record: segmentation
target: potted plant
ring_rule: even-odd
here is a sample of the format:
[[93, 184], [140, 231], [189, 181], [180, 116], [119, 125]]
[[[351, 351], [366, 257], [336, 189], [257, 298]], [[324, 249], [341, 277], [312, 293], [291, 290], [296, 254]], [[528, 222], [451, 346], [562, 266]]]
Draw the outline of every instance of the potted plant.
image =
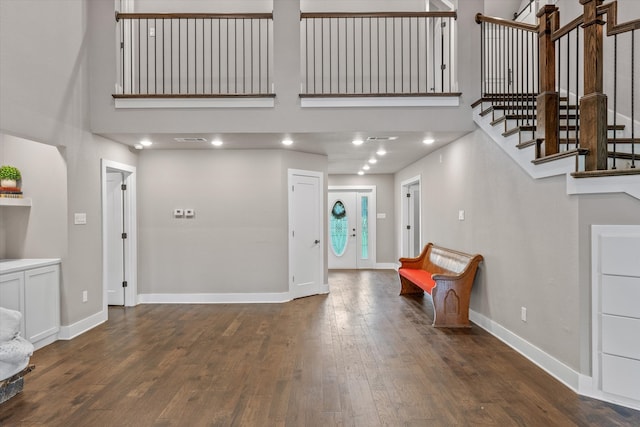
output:
[[18, 183], [21, 179], [21, 175], [20, 171], [16, 167], [7, 165], [2, 165], [4, 166], [0, 166], [0, 187], [7, 187], [16, 188], [18, 187]]

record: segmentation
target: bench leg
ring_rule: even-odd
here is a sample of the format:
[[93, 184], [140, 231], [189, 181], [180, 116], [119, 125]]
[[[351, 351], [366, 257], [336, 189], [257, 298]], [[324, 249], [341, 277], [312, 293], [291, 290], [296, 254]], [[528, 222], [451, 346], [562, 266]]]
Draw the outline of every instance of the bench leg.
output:
[[432, 291], [432, 297], [434, 308], [434, 319], [433, 326], [438, 327], [471, 327], [468, 316], [469, 312], [469, 306], [470, 294], [464, 295], [459, 294], [453, 289], [438, 290], [436, 286]]
[[400, 277], [401, 287], [400, 295], [408, 295], [423, 294], [424, 290], [421, 288], [417, 286], [407, 279], [402, 276], [398, 276]]

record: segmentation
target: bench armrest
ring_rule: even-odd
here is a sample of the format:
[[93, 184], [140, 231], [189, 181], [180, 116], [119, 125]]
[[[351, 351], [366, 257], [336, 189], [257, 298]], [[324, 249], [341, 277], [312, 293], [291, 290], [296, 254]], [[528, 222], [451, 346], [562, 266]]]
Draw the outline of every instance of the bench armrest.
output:
[[401, 264], [400, 268], [406, 268], [421, 269], [424, 264], [424, 261], [430, 248], [434, 244], [428, 243], [424, 248], [419, 256], [414, 258], [405, 257], [398, 259]]

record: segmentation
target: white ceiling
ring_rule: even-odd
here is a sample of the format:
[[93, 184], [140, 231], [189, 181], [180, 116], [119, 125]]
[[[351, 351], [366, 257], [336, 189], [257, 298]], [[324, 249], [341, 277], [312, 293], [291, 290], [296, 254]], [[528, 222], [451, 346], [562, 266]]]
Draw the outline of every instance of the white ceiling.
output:
[[[102, 134], [107, 138], [133, 147], [144, 139], [151, 141], [152, 146], [143, 150], [189, 149], [226, 150], [257, 149], [283, 149], [315, 154], [327, 155], [328, 159], [328, 170], [330, 174], [356, 174], [372, 158], [377, 158], [379, 162], [370, 165], [370, 170], [365, 173], [384, 174], [395, 173], [419, 159], [462, 136], [468, 132], [444, 132], [436, 133], [414, 132], [372, 133], [360, 132], [358, 133], [245, 133], [209, 134]], [[208, 142], [177, 142], [173, 138], [193, 138], [195, 137], [205, 138]], [[388, 137], [398, 137], [394, 140], [366, 141], [369, 137], [383, 138]], [[214, 147], [210, 142], [215, 139], [223, 140], [222, 147]], [[351, 141], [357, 138], [365, 140], [364, 144], [355, 147]], [[284, 138], [289, 138], [294, 142], [286, 148], [282, 143]], [[427, 145], [422, 142], [426, 137], [436, 140], [433, 144]], [[383, 156], [376, 155], [377, 150], [382, 147], [388, 152]]]

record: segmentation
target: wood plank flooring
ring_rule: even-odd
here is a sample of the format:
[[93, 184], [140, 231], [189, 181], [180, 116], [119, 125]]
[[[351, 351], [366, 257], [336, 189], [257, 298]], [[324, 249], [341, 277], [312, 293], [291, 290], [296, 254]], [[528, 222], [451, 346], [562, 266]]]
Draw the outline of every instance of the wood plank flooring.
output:
[[467, 425], [512, 426], [640, 426], [640, 412], [580, 397], [477, 326], [467, 330], [434, 329], [430, 326], [433, 313], [429, 300], [421, 297], [400, 297], [397, 275], [392, 271], [336, 271], [330, 273], [331, 293], [281, 304], [169, 305], [143, 305], [133, 308], [110, 308], [108, 322], [71, 341], [59, 341], [36, 352], [32, 359], [38, 368], [26, 377], [24, 392], [0, 406], [0, 426], [442, 426]]

